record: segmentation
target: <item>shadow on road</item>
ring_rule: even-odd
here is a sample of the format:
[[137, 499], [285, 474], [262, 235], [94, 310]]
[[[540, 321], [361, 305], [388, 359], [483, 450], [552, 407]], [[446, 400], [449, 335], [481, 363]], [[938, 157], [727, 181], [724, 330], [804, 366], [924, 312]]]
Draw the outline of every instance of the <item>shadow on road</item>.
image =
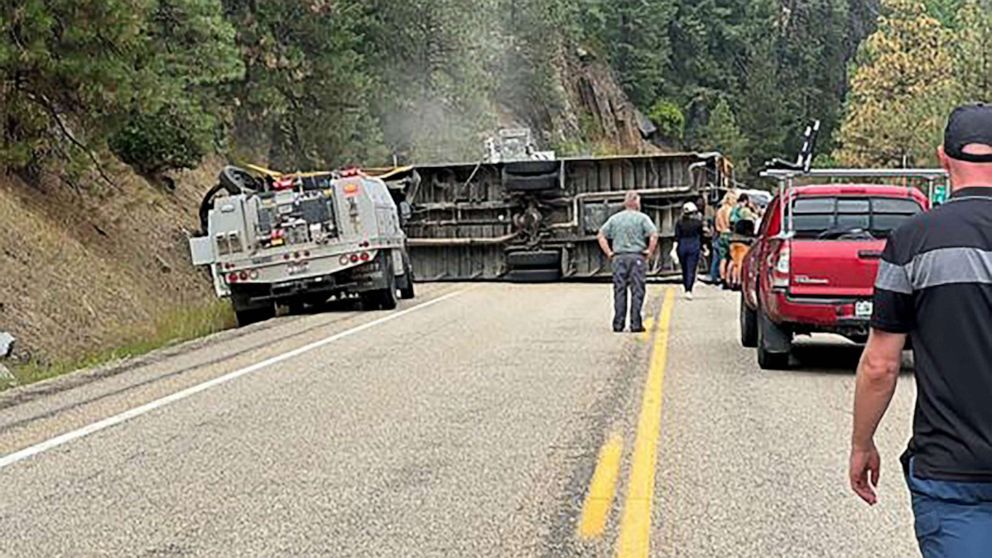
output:
[[863, 347], [843, 340], [804, 340], [795, 344], [793, 350], [794, 367], [795, 371], [840, 374], [853, 374], [856, 369]]
[[[801, 340], [794, 345], [793, 352], [793, 370], [800, 372], [852, 375], [855, 373], [863, 349], [862, 345], [855, 344], [844, 339], [827, 337]], [[902, 373], [911, 373], [913, 369], [913, 360], [910, 352], [905, 352], [903, 359]]]
[[323, 303], [307, 305], [301, 309], [297, 309], [295, 312], [291, 310], [284, 310], [284, 315], [313, 315], [327, 313], [332, 313], [353, 312], [362, 310], [361, 302], [356, 298], [347, 298], [345, 299], [330, 299]]

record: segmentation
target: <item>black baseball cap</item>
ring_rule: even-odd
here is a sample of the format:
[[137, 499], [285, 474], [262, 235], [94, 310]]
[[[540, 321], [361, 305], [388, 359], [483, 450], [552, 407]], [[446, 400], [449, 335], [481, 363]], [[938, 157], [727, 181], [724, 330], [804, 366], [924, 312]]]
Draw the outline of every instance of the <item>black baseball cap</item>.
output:
[[958, 160], [975, 163], [992, 163], [992, 154], [972, 154], [963, 152], [967, 145], [978, 144], [992, 146], [992, 105], [981, 103], [958, 106], [950, 115], [944, 135], [944, 150], [947, 156]]

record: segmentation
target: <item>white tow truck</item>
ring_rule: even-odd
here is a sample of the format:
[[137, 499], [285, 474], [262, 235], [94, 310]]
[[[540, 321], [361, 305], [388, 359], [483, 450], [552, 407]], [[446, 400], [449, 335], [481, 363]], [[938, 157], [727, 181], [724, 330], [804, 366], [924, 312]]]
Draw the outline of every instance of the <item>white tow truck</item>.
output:
[[189, 239], [193, 265], [209, 266], [217, 296], [230, 298], [240, 326], [275, 317], [277, 305], [287, 306], [291, 312], [298, 312], [308, 305], [318, 305], [333, 297], [359, 297], [364, 308], [395, 309], [400, 298], [414, 298], [414, 279], [396, 204], [384, 182], [354, 169], [343, 171], [283, 174], [258, 167], [228, 167], [220, 173], [218, 184], [207, 193], [200, 206], [201, 235]]

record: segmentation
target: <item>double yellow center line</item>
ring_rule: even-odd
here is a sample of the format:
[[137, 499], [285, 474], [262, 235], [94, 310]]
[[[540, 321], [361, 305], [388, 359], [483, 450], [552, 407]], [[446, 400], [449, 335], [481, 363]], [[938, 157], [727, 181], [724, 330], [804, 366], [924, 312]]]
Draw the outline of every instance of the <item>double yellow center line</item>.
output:
[[[653, 350], [638, 421], [634, 447], [616, 550], [618, 558], [645, 557], [649, 555], [651, 522], [663, 397], [664, 380], [667, 358], [669, 333], [675, 298], [675, 289], [669, 288], [666, 292], [660, 316], [654, 332]], [[621, 463], [623, 441], [619, 435], [612, 435], [602, 449], [584, 505], [578, 531], [579, 536], [586, 539], [602, 537], [610, 510]]]

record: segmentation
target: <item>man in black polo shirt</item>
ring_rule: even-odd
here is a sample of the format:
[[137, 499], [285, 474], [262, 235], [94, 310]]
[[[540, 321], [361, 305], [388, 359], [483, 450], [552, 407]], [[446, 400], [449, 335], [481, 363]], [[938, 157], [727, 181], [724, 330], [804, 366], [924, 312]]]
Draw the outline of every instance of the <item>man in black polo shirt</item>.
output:
[[909, 221], [891, 235], [882, 258], [875, 289], [875, 303], [871, 335], [857, 372], [849, 479], [853, 490], [869, 504], [876, 504], [880, 459], [872, 438], [891, 400], [900, 370], [901, 352], [909, 336], [914, 351], [918, 394], [911, 442], [901, 461], [912, 496], [916, 535], [925, 558], [985, 558], [992, 555], [992, 106], [969, 105], [957, 108], [950, 116], [939, 158], [951, 177], [952, 197], [946, 204]]

